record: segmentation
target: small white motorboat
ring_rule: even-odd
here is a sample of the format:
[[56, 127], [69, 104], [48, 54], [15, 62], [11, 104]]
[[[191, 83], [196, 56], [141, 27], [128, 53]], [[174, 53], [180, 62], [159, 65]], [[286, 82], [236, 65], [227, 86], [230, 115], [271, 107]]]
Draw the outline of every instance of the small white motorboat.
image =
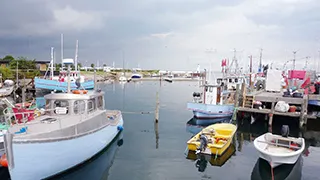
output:
[[166, 81], [172, 83], [173, 81], [173, 75], [169, 75], [163, 79]]
[[127, 82], [128, 79], [124, 76], [120, 76], [119, 79], [120, 82]]
[[269, 162], [271, 167], [274, 168], [282, 164], [294, 164], [300, 156], [303, 151], [305, 147], [305, 142], [304, 138], [298, 138], [276, 135], [275, 135], [271, 133], [265, 133], [254, 140], [254, 144], [255, 148], [259, 151], [260, 155], [261, 158], [264, 159]]

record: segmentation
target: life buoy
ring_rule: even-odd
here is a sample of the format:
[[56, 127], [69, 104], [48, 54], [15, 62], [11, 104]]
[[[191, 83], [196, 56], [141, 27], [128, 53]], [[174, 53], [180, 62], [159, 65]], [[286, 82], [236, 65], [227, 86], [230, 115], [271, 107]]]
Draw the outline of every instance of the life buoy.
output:
[[0, 159], [0, 165], [3, 167], [8, 167], [8, 162], [7, 161], [6, 154], [3, 154]]
[[72, 90], [73, 94], [87, 94], [88, 91], [86, 90], [73, 90], [73, 92]]

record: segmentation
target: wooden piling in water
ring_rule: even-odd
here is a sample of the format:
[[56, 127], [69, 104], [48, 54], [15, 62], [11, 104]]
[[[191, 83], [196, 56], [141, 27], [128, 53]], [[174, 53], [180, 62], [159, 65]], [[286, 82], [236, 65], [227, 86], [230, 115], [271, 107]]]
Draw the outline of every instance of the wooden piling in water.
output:
[[159, 92], [157, 92], [156, 95], [156, 102], [155, 117], [155, 123], [158, 123], [159, 117]]
[[235, 99], [234, 106], [237, 107], [239, 106], [239, 100], [240, 88], [240, 84], [236, 84], [236, 90]]
[[300, 128], [304, 127], [302, 126], [306, 124], [307, 124], [307, 117], [308, 101], [308, 96], [306, 95], [304, 95], [303, 100], [303, 104], [301, 105], [301, 109], [299, 121]]

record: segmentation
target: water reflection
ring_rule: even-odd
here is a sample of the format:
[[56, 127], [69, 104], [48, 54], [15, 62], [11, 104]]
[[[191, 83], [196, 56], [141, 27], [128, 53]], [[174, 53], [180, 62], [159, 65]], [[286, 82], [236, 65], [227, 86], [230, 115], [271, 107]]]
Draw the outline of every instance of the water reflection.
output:
[[158, 124], [155, 120], [154, 124], [154, 128], [156, 141], [156, 149], [160, 148], [159, 147], [159, 131]]
[[79, 166], [74, 169], [60, 175], [56, 176], [50, 179], [61, 180], [85, 180], [92, 179], [96, 180], [103, 179], [107, 179], [107, 178], [109, 174], [109, 169], [111, 166], [113, 162], [114, 158], [119, 146], [122, 146], [123, 142], [123, 134], [121, 133], [116, 137], [110, 145], [98, 154], [88, 162], [85, 163]]
[[273, 169], [273, 173], [271, 170], [270, 166], [268, 162], [260, 158], [257, 161], [252, 171], [251, 175], [251, 179], [254, 180], [271, 180], [269, 179], [278, 180], [297, 180], [301, 179], [302, 173], [303, 159], [301, 155], [295, 164], [284, 164], [277, 167]]
[[195, 161], [195, 166], [198, 170], [200, 172], [204, 172], [207, 166], [208, 162], [210, 162], [210, 165], [213, 166], [218, 166], [220, 167], [224, 165], [231, 157], [235, 152], [236, 150], [234, 145], [232, 143], [221, 156], [216, 156], [205, 154], [195, 154], [195, 152], [193, 151], [188, 151], [187, 157], [186, 158], [190, 160]]

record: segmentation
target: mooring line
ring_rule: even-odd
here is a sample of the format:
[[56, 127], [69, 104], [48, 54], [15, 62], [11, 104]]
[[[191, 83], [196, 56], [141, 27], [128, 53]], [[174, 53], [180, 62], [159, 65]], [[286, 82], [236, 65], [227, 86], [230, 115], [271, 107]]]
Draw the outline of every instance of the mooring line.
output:
[[127, 114], [152, 114], [156, 112], [152, 111], [148, 111], [144, 112], [145, 111], [139, 112], [130, 112], [126, 111], [128, 112], [124, 111], [121, 111], [122, 113]]

